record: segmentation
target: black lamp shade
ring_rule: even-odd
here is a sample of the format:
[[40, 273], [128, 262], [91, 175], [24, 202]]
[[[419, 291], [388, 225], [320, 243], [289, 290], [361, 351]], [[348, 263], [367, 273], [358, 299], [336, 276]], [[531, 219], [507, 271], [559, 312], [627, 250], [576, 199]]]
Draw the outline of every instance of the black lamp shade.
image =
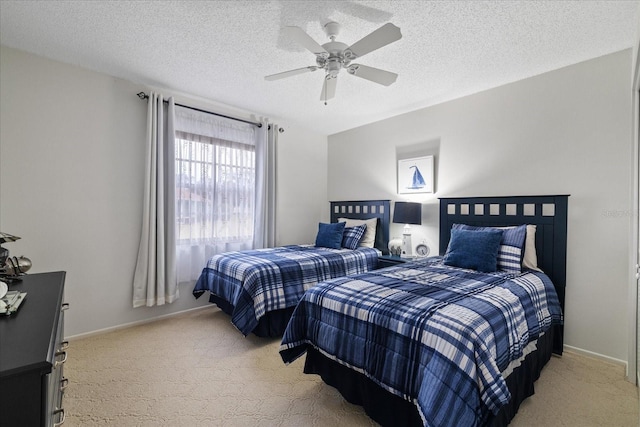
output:
[[410, 202], [395, 202], [394, 209], [393, 222], [396, 223], [410, 224], [421, 225], [422, 211], [422, 206], [420, 203]]

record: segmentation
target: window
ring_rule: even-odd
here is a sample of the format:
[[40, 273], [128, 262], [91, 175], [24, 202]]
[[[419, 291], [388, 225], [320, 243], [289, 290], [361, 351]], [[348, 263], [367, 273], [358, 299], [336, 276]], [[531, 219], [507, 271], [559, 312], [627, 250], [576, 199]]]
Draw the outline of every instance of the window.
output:
[[255, 187], [255, 146], [198, 135], [176, 131], [176, 214], [177, 230], [176, 237], [179, 244], [184, 241], [217, 244], [232, 243], [253, 239]]
[[256, 145], [259, 136], [255, 126], [176, 106], [175, 117], [175, 211], [176, 266], [178, 283], [193, 282], [198, 278], [210, 257], [223, 252], [250, 249], [254, 247], [254, 221], [256, 197]]

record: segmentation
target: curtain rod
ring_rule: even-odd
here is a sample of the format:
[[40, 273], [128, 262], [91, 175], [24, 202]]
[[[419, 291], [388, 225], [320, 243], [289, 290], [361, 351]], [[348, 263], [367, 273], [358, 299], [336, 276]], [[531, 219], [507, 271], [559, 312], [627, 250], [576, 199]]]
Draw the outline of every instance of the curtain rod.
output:
[[[176, 107], [177, 106], [201, 112], [218, 116], [226, 118], [245, 123], [254, 125], [258, 127], [262, 127], [262, 123], [249, 121], [242, 119], [221, 114], [209, 111], [204, 110], [197, 108], [181, 104], [175, 103]], [[140, 92], [136, 95], [141, 99], [148, 99], [149, 97], [146, 93]], [[167, 103], [166, 99], [163, 103]]]

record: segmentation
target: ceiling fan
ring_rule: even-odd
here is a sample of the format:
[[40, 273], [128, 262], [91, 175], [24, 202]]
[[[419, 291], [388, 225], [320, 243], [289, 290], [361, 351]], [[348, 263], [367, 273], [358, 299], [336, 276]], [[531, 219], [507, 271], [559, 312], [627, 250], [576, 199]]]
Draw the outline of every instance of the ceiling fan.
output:
[[340, 25], [335, 22], [329, 22], [324, 25], [324, 30], [331, 41], [320, 45], [303, 30], [296, 26], [288, 26], [283, 28], [284, 34], [311, 52], [316, 56], [316, 65], [309, 66], [266, 76], [265, 80], [271, 81], [321, 69], [325, 70], [325, 77], [320, 99], [325, 102], [335, 96], [337, 77], [341, 69], [345, 69], [350, 74], [383, 85], [388, 86], [395, 82], [399, 75], [391, 72], [359, 64], [352, 63], [352, 61], [400, 39], [402, 35], [398, 27], [390, 23], [384, 25], [350, 46], [335, 40], [340, 30]]

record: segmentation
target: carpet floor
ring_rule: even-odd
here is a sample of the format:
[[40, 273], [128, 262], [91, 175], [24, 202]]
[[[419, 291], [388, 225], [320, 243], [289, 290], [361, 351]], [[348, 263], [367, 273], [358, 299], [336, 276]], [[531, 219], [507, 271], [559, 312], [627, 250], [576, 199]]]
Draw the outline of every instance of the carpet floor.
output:
[[[304, 357], [286, 366], [278, 354], [279, 340], [242, 336], [230, 323], [228, 316], [216, 308], [212, 307], [182, 314], [154, 322], [93, 336], [71, 340], [68, 360], [65, 365], [65, 375], [70, 381], [63, 400], [66, 417], [65, 426], [83, 426], [102, 425], [127, 426], [375, 426], [360, 407], [348, 404], [335, 389], [323, 383], [318, 376], [302, 374]], [[552, 357], [536, 383], [536, 394], [525, 401], [511, 425], [517, 427], [540, 426], [600, 426], [635, 427], [640, 424], [638, 388], [624, 380], [624, 367], [565, 351], [562, 357]]]

